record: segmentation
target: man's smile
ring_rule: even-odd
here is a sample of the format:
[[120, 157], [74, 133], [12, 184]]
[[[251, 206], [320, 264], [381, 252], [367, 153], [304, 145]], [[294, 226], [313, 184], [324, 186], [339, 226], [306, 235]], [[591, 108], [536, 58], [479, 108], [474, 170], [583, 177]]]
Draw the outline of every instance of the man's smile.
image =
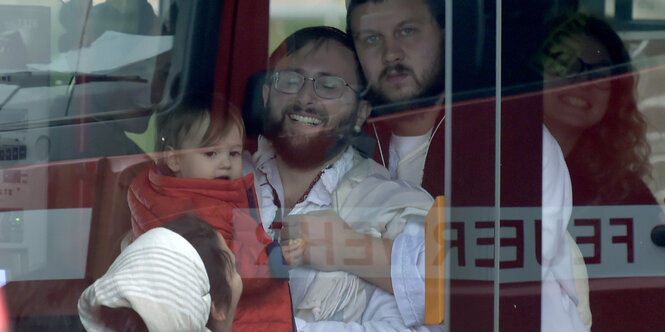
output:
[[290, 113], [288, 116], [290, 120], [294, 121], [300, 124], [303, 124], [309, 126], [318, 126], [323, 124], [324, 122], [323, 120], [317, 117], [299, 114], [294, 113]]

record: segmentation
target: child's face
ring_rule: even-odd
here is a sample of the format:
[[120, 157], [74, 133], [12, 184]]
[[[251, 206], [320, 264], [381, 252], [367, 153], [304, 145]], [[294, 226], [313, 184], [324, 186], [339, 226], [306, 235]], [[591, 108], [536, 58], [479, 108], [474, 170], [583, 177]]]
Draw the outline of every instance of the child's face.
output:
[[200, 126], [193, 126], [189, 133], [185, 136], [181, 145], [183, 150], [177, 151], [168, 164], [169, 168], [175, 173], [176, 177], [185, 178], [220, 179], [233, 180], [242, 177], [242, 152], [243, 144], [239, 129], [236, 125], [211, 146], [200, 148], [200, 143], [207, 127], [207, 120], [202, 122]]

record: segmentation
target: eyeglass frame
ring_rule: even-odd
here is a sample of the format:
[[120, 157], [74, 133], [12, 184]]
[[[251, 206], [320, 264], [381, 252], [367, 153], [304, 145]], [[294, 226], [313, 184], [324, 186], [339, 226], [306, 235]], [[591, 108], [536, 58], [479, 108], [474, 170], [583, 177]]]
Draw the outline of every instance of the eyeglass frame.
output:
[[[565, 80], [573, 82], [579, 82], [590, 81], [591, 84], [601, 90], [608, 90], [611, 88], [611, 84], [610, 80], [600, 80], [611, 76], [615, 73], [611, 64], [589, 64], [577, 56], [573, 55], [580, 66], [576, 72], [570, 74], [570, 72], [563, 76], [553, 72], [552, 70], [545, 69], [545, 73], [546, 72], [560, 80]], [[601, 76], [597, 75], [592, 75], [596, 72], [596, 74], [601, 70], [607, 68], [609, 71]], [[556, 58], [552, 55], [548, 55], [545, 57], [550, 59], [554, 62], [557, 62]], [[544, 65], [545, 68], [548, 66]], [[547, 61], [546, 59], [543, 63]]]
[[[271, 86], [277, 91], [281, 93], [293, 95], [300, 93], [305, 85], [306, 80], [312, 81], [314, 93], [319, 97], [328, 100], [337, 99], [343, 96], [343, 89], [339, 96], [335, 97], [326, 97], [320, 95], [317, 89], [317, 80], [324, 77], [330, 77], [338, 79], [347, 87], [353, 91], [357, 96], [362, 96], [363, 91], [359, 91], [355, 89], [345, 80], [341, 77], [334, 75], [322, 75], [314, 78], [306, 76], [296, 71], [292, 70], [282, 70], [273, 72], [270, 76]], [[302, 77], [302, 83], [296, 92], [289, 92], [283, 91], [277, 88], [277, 82], [279, 78], [279, 74], [286, 72], [297, 74], [300, 77]]]

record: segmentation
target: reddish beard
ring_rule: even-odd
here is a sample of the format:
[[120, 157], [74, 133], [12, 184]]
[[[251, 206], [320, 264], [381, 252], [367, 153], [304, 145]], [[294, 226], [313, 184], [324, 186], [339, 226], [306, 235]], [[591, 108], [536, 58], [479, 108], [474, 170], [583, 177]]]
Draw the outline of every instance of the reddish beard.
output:
[[263, 119], [264, 125], [263, 136], [269, 139], [273, 144], [276, 154], [289, 166], [299, 169], [309, 169], [321, 166], [326, 162], [336, 156], [350, 144], [350, 139], [352, 135], [352, 124], [355, 118], [352, 114], [333, 128], [311, 135], [289, 135], [284, 133], [284, 126], [288, 112], [284, 111], [281, 112], [282, 116], [279, 120], [270, 117], [271, 111], [269, 106]]
[[324, 164], [329, 159], [327, 147], [333, 146], [336, 141], [327, 131], [311, 136], [298, 135], [294, 136], [287, 136], [279, 135], [271, 139], [275, 150], [278, 156], [289, 166], [301, 169], [310, 169]]

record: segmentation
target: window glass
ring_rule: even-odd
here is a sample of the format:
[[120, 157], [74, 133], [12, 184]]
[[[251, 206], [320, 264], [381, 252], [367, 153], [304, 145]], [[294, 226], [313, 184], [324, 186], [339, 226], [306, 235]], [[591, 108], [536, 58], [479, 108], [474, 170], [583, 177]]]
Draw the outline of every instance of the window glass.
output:
[[[192, 33], [185, 22], [193, 20], [192, 3], [168, 0], [100, 0], [0, 0], [0, 281], [14, 330], [82, 330], [76, 307], [78, 297], [89, 283], [103, 274], [120, 250], [120, 244], [129, 228], [130, 217], [126, 199], [128, 187], [134, 175], [151, 160], [143, 152], [152, 152], [155, 138], [152, 120], [154, 110], [168, 107], [178, 96], [178, 88], [167, 89], [182, 70], [182, 63], [173, 65], [172, 56], [176, 36], [186, 40]], [[216, 35], [219, 23], [204, 28]]]
[[[347, 28], [347, 0], [223, 0], [0, 0], [0, 283], [19, 330], [80, 328], [75, 304], [83, 289], [105, 272], [131, 236], [130, 185], [153, 164], [156, 123], [225, 130], [225, 120], [241, 121], [226, 108], [243, 105], [244, 130], [219, 135], [220, 144], [233, 140], [233, 149], [201, 147], [205, 130], [189, 131], [178, 149], [159, 136], [164, 151], [182, 153], [176, 164], [149, 173], [155, 177], [203, 172], [210, 181], [231, 181], [253, 172], [256, 195], [243, 186], [241, 212], [261, 240], [268, 248], [328, 240], [351, 229], [355, 232], [337, 249], [360, 248], [369, 258], [354, 252], [331, 268], [338, 252], [310, 251], [321, 270], [336, 270], [328, 280], [309, 269], [291, 269], [291, 297], [300, 324], [335, 321], [321, 330], [337, 330], [345, 322], [377, 324], [379, 330], [423, 320], [401, 312], [407, 307], [430, 323], [446, 325], [452, 331], [664, 331], [661, 311], [665, 306], [665, 99], [665, 4], [658, 0], [554, 0], [550, 1], [418, 0], [369, 1], [357, 6]], [[267, 59], [286, 37], [302, 28], [322, 25], [352, 32], [353, 54], [333, 47], [289, 54], [301, 62], [287, 65]], [[309, 226], [323, 225], [318, 239], [294, 242], [289, 229], [289, 214], [327, 216]], [[217, 174], [213, 164], [227, 152], [234, 157], [233, 174]], [[192, 120], [187, 115], [209, 112], [203, 105], [213, 90], [212, 117]], [[207, 4], [219, 10], [227, 21], [208, 21]], [[236, 251], [239, 271], [246, 261]], [[139, 205], [143, 197], [134, 193], [132, 204]], [[368, 115], [365, 122], [353, 122], [359, 114]], [[250, 159], [239, 147], [257, 153]], [[249, 282], [250, 296], [260, 294]], [[196, 172], [175, 173], [188, 166]], [[305, 140], [291, 139], [304, 131]]]
[[345, 0], [316, 0], [312, 1], [302, 0], [270, 0], [270, 22], [269, 51], [271, 52], [290, 34], [301, 28], [309, 26], [323, 25], [332, 26], [344, 30], [346, 23]]
[[[53, 0], [49, 1], [1, 1], [0, 49], [2, 53], [0, 60], [0, 123], [7, 134], [2, 136], [3, 141], [15, 140], [20, 154], [0, 157], [1, 163], [10, 165], [28, 161], [66, 159], [78, 155], [75, 151], [65, 151], [59, 144], [74, 146], [76, 140], [84, 140], [90, 147], [71, 148], [83, 156], [137, 153], [150, 148], [150, 139], [137, 137], [138, 145], [124, 134], [146, 132], [151, 107], [162, 99], [164, 81], [170, 69], [169, 52], [172, 47], [174, 22], [170, 22], [170, 1], [89, 1], [75, 0], [65, 1]], [[108, 121], [108, 125], [102, 125], [91, 133], [66, 134], [49, 135], [49, 128], [71, 124], [73, 120], [88, 122]], [[25, 130], [26, 124], [43, 129]], [[108, 141], [110, 137], [116, 138], [115, 144]]]
[[662, 20], [665, 15], [665, 6], [662, 2], [653, 0], [633, 0], [633, 17], [636, 19], [645, 19]]
[[[662, 328], [662, 322], [652, 319], [651, 309], [645, 308], [644, 312], [633, 310], [634, 303], [612, 304], [611, 297], [632, 298], [641, 303], [658, 298], [662, 288], [648, 290], [647, 284], [661, 281], [664, 270], [656, 263], [664, 253], [657, 236], [663, 224], [663, 182], [660, 161], [663, 148], [661, 86], [663, 58], [663, 46], [665, 15], [660, 1], [630, 1], [586, 1], [565, 10], [552, 11], [547, 17], [542, 42], [536, 57], [542, 67], [543, 87], [542, 102], [544, 123], [561, 147], [571, 177], [573, 210], [567, 229], [577, 247], [571, 246], [576, 290], [581, 301], [578, 306], [584, 323], [591, 324], [593, 330], [618, 331], [629, 329], [645, 330]], [[612, 317], [619, 312], [630, 312], [630, 320], [617, 320]]]

